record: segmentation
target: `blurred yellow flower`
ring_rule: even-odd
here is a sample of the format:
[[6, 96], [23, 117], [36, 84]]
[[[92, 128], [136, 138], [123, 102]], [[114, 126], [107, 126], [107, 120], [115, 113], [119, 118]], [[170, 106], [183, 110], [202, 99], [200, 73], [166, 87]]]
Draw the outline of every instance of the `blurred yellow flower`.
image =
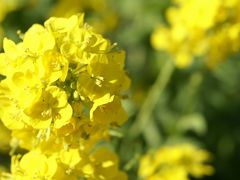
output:
[[81, 12], [85, 12], [87, 16], [89, 21], [97, 32], [102, 33], [104, 33], [112, 31], [117, 25], [118, 17], [116, 13], [110, 3], [109, 0], [58, 0], [54, 6], [51, 14], [52, 16], [63, 17], [67, 17], [74, 14]]
[[140, 162], [140, 166], [138, 172], [139, 176], [144, 179], [149, 180], [153, 180], [157, 179], [161, 180], [171, 180], [175, 179], [184, 180], [189, 180], [188, 175], [198, 178], [200, 178], [205, 175], [209, 175], [213, 174], [214, 170], [212, 166], [204, 164], [211, 159], [210, 154], [206, 151], [189, 144], [184, 144], [182, 145], [168, 146], [160, 148], [156, 152], [147, 154], [143, 156]]
[[239, 51], [240, 45], [240, 17], [238, 14], [240, 7], [238, 1], [234, 0], [230, 1], [220, 0], [214, 0], [210, 1], [206, 0], [173, 0], [174, 5], [168, 8], [166, 16], [169, 26], [162, 25], [156, 28], [153, 33], [151, 39], [152, 46], [156, 49], [165, 51], [172, 55], [177, 67], [184, 68], [189, 66], [193, 63], [193, 59], [197, 57], [203, 57], [210, 68], [214, 67], [218, 64], [223, 61], [229, 56]]

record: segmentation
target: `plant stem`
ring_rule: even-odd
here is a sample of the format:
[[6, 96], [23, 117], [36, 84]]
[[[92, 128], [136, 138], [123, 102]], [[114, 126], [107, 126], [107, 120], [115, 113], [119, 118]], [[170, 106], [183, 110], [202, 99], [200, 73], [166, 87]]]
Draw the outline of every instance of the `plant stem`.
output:
[[135, 121], [130, 129], [130, 138], [135, 138], [140, 134], [142, 133], [144, 129], [147, 125], [151, 119], [152, 112], [154, 109], [158, 101], [165, 89], [169, 81], [174, 70], [174, 65], [172, 61], [170, 60], [166, 60], [163, 66], [161, 71], [159, 73], [157, 78], [155, 82], [150, 89], [144, 102], [140, 109], [140, 110], [135, 120]]

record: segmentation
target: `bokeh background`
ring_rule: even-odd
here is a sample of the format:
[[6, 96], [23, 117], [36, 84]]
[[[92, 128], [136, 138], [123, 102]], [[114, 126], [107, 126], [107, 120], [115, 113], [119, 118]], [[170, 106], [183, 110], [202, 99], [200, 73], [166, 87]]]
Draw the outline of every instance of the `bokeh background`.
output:
[[[117, 42], [119, 46], [127, 52], [126, 69], [132, 80], [132, 85], [123, 102], [125, 107], [129, 114], [129, 120], [122, 129], [113, 130], [113, 146], [120, 157], [122, 167], [129, 175], [129, 179], [137, 179], [137, 172], [139, 164], [139, 158], [148, 151], [168, 144], [193, 143], [211, 152], [213, 156], [212, 164], [216, 172], [211, 176], [202, 178], [210, 180], [234, 180], [239, 179], [240, 155], [240, 51], [237, 44], [233, 52], [229, 50], [234, 42], [225, 37], [217, 36], [222, 29], [233, 25], [239, 27], [234, 36], [236, 41], [240, 44], [240, 20], [237, 14], [240, 2], [232, 0], [233, 5], [224, 13], [229, 13], [231, 17], [220, 20], [209, 28], [205, 28], [199, 39], [206, 39], [207, 52], [216, 49], [214, 54], [218, 59], [214, 66], [208, 67], [207, 53], [198, 54], [190, 53], [188, 55], [192, 62], [179, 67], [175, 60], [181, 48], [186, 45], [190, 50], [198, 45], [199, 41], [193, 45], [186, 40], [178, 44], [173, 40], [169, 42], [172, 47], [177, 46], [174, 50], [155, 47], [151, 40], [157, 27], [166, 27], [170, 30], [173, 26], [166, 15], [171, 7], [181, 8], [177, 2], [185, 1], [154, 0], [37, 0], [0, 0], [0, 39], [7, 37], [16, 41], [20, 40], [19, 36], [35, 23], [42, 23], [51, 16], [68, 16], [75, 13], [84, 12], [87, 22], [95, 27], [95, 29], [113, 42]], [[0, 143], [2, 164], [9, 167], [8, 144], [11, 135], [1, 126]], [[207, 6], [203, 7], [203, 14], [198, 17], [200, 22], [204, 15], [204, 11], [212, 11], [213, 4], [209, 1]], [[188, 19], [193, 16], [191, 11], [186, 11], [181, 17]], [[218, 43], [217, 47], [210, 43], [209, 37], [215, 38]], [[160, 38], [169, 35], [163, 33], [157, 40], [164, 43], [165, 40]], [[189, 20], [190, 24], [196, 24], [195, 18]], [[186, 32], [190, 36], [194, 36], [192, 32]], [[217, 56], [226, 51], [225, 56]], [[200, 0], [191, 0], [194, 4]], [[225, 35], [229, 33], [223, 29]], [[216, 0], [216, 2], [224, 2], [221, 0]], [[179, 36], [180, 31], [176, 32]]]

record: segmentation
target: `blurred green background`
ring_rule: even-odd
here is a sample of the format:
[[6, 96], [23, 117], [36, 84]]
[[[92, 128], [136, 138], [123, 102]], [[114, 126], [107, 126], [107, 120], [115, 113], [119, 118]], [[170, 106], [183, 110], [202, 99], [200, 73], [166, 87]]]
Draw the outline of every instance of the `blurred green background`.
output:
[[[72, 11], [71, 13], [84, 11], [87, 23], [95, 25], [97, 29], [113, 42], [117, 42], [119, 46], [127, 52], [126, 69], [132, 80], [132, 85], [127, 98], [123, 102], [125, 107], [129, 114], [129, 121], [120, 129], [112, 131], [114, 146], [120, 157], [122, 168], [127, 171], [129, 175], [129, 179], [137, 179], [138, 161], [142, 154], [146, 153], [149, 149], [155, 149], [162, 145], [169, 144], [188, 142], [198, 145], [210, 151], [214, 157], [212, 163], [216, 171], [214, 175], [202, 179], [223, 180], [234, 180], [239, 179], [240, 155], [240, 56], [240, 50], [212, 71], [205, 67], [201, 61], [198, 61], [188, 68], [184, 69], [175, 68], [170, 57], [165, 53], [154, 50], [150, 42], [150, 37], [154, 29], [157, 25], [166, 23], [165, 14], [166, 10], [172, 3], [168, 0], [120, 0], [122, 1], [111, 0], [102, 2], [95, 0], [86, 1], [82, 0], [79, 1], [79, 9], [76, 4], [73, 9], [67, 6], [58, 7], [60, 2], [56, 0], [16, 0], [17, 6], [7, 13], [1, 24], [4, 31], [4, 36], [19, 41], [17, 31], [20, 30], [23, 34], [33, 23], [38, 23], [42, 24], [47, 18], [54, 15], [63, 16], [68, 15], [68, 10]], [[3, 151], [0, 157], [5, 159], [5, 163], [8, 164], [8, 156]], [[96, 7], [91, 4], [100, 3]], [[69, 0], [66, 4], [72, 4]], [[56, 13], [57, 6], [59, 9]]]

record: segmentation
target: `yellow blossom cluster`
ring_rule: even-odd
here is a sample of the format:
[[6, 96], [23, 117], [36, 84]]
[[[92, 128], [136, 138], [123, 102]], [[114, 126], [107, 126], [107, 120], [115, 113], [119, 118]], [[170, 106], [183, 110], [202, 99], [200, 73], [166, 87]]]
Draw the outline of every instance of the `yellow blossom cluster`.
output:
[[240, 4], [238, 0], [173, 0], [174, 5], [168, 8], [166, 13], [166, 17], [168, 24], [167, 26], [161, 25], [154, 30], [151, 39], [152, 46], [156, 49], [165, 51], [172, 55], [177, 66], [181, 68], [185, 68], [192, 64], [193, 58], [203, 57], [208, 67], [213, 68], [228, 57], [239, 51], [240, 45], [240, 17], [239, 13], [240, 9]]
[[198, 148], [190, 144], [184, 144], [180, 145], [170, 146], [163, 147], [153, 153], [149, 153], [142, 157], [138, 173], [141, 178], [145, 180], [189, 180], [188, 176], [190, 175], [193, 177], [200, 178], [205, 175], [210, 175], [213, 173], [213, 169], [211, 166], [204, 164], [206, 161], [210, 160], [210, 154], [206, 151]]
[[0, 54], [0, 74], [6, 78], [0, 82], [0, 117], [4, 125], [12, 131], [12, 137], [11, 144], [14, 150], [18, 147], [25, 149], [29, 152], [23, 155], [12, 155], [11, 174], [6, 173], [2, 179], [32, 180], [45, 179], [51, 180], [86, 178], [91, 179], [127, 179], [126, 174], [118, 169], [118, 159], [116, 155], [104, 147], [97, 145], [99, 141], [108, 140], [110, 128], [118, 127], [124, 123], [128, 117], [121, 103], [123, 92], [129, 88], [130, 81], [124, 70], [125, 53], [99, 34], [95, 33], [89, 25], [83, 22], [83, 13], [66, 18], [59, 18], [53, 17], [47, 20], [43, 25], [35, 24], [22, 36], [22, 41], [17, 44], [5, 37], [3, 44], [5, 52]]
[[55, 16], [66, 16], [66, 17], [73, 14], [81, 12], [85, 12], [87, 16], [89, 21], [96, 31], [100, 33], [105, 33], [111, 31], [116, 27], [118, 19], [117, 14], [114, 10], [112, 6], [110, 5], [109, 0], [57, 0], [56, 4], [53, 6], [52, 15]]

